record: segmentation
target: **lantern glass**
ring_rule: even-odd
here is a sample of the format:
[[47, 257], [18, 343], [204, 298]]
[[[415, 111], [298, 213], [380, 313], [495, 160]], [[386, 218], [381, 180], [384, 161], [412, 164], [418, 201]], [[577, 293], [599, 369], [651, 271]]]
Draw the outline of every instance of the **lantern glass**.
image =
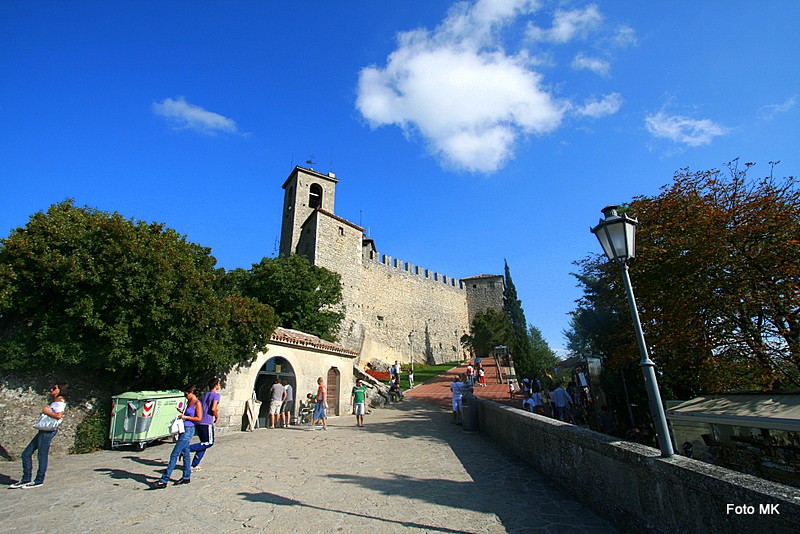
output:
[[611, 206], [604, 209], [603, 212], [606, 216], [596, 227], [591, 230], [596, 236], [608, 258], [612, 260], [623, 261], [635, 257], [635, 227], [638, 221], [625, 215], [617, 215], [617, 206]]

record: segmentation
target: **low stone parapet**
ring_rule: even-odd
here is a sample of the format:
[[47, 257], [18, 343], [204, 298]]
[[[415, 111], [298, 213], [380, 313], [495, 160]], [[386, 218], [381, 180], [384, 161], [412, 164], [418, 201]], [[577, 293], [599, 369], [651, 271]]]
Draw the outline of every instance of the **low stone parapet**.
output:
[[581, 501], [626, 531], [678, 533], [693, 532], [793, 532], [800, 526], [800, 490], [681, 456], [662, 458], [658, 450], [486, 400], [479, 400], [479, 425], [481, 431], [531, 465]]

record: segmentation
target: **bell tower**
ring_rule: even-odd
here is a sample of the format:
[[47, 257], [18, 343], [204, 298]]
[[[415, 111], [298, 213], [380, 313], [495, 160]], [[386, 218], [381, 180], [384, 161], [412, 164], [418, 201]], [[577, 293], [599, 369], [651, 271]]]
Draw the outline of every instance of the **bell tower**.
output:
[[280, 246], [279, 252], [281, 256], [288, 256], [297, 252], [297, 246], [301, 236], [302, 227], [312, 213], [317, 209], [333, 214], [335, 203], [335, 189], [338, 182], [334, 173], [330, 172], [326, 175], [317, 172], [311, 169], [296, 166], [282, 186], [285, 192], [282, 216], [282, 224]]

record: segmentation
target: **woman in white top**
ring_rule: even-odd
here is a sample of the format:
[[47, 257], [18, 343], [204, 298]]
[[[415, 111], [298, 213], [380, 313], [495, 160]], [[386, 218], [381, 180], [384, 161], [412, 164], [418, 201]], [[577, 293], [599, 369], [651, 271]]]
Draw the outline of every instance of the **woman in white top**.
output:
[[[9, 488], [16, 488], [29, 489], [39, 487], [43, 485], [47, 468], [50, 445], [58, 430], [56, 426], [54, 430], [39, 430], [22, 453], [23, 475], [19, 482], [12, 484]], [[56, 383], [50, 390], [53, 401], [49, 406], [45, 406], [41, 411], [42, 414], [58, 420], [62, 419], [66, 405], [64, 397], [67, 387], [67, 383]], [[32, 454], [37, 451], [38, 467], [35, 479], [32, 482]]]

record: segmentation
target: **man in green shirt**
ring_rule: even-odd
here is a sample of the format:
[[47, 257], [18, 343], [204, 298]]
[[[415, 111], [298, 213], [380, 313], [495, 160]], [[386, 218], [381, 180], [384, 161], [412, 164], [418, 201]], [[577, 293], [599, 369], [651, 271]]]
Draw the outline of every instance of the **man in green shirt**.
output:
[[353, 412], [356, 417], [357, 425], [359, 427], [363, 427], [364, 425], [365, 403], [366, 399], [366, 392], [367, 390], [361, 379], [357, 379], [356, 384], [353, 388], [351, 394], [351, 403], [353, 407]]

